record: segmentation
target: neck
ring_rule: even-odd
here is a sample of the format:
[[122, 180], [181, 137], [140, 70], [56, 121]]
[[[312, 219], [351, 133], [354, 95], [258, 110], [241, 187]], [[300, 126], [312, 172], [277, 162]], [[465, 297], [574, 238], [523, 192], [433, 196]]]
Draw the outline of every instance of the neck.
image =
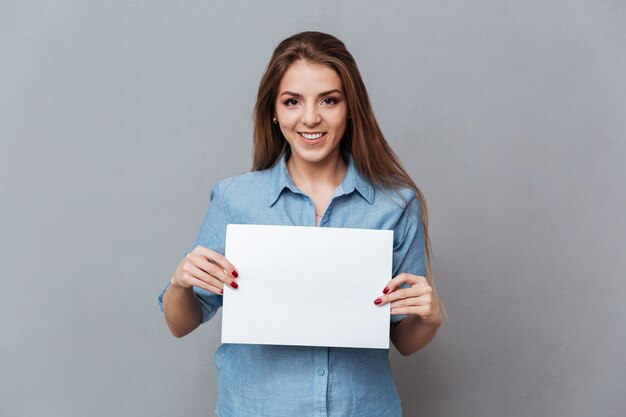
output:
[[324, 188], [331, 188], [333, 191], [343, 180], [347, 170], [347, 166], [342, 157], [338, 154], [336, 158], [326, 158], [325, 160], [313, 163], [296, 158], [292, 155], [287, 162], [288, 171], [296, 186], [303, 191]]

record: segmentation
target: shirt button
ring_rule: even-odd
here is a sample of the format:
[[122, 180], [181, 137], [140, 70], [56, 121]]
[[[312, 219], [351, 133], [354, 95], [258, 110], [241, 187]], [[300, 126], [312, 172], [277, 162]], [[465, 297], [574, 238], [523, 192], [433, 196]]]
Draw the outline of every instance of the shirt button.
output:
[[322, 368], [318, 369], [317, 370], [317, 375], [322, 376], [326, 375], [325, 374], [325, 373], [324, 369], [320, 369]]

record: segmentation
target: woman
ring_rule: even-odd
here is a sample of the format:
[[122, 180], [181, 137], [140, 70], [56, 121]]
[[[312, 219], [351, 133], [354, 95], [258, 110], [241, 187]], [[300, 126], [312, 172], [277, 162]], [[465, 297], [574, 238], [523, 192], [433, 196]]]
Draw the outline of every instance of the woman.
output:
[[[238, 289], [237, 270], [223, 255], [226, 225], [230, 223], [385, 229], [394, 231], [393, 277], [379, 294], [372, 294], [374, 304], [381, 306], [391, 303], [391, 341], [402, 354], [411, 355], [432, 340], [441, 322], [440, 306], [430, 275], [426, 209], [423, 197], [388, 145], [374, 117], [366, 90], [354, 60], [341, 41], [330, 35], [317, 32], [302, 32], [282, 41], [275, 50], [260, 84], [255, 109], [253, 171], [219, 182], [211, 192], [211, 203], [192, 250], [181, 262], [160, 298], [168, 326], [175, 336], [182, 337], [212, 317], [221, 304], [224, 284]], [[387, 350], [226, 344], [218, 348], [215, 359], [218, 375], [218, 398], [216, 411], [219, 416], [401, 416], [401, 405], [391, 377]], [[346, 324], [346, 331], [350, 331], [350, 317], [337, 317]]]

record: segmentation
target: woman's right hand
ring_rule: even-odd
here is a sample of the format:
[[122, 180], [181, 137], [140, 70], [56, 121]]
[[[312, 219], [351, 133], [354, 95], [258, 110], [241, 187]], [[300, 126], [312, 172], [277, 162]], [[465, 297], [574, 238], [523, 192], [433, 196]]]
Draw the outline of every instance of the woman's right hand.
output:
[[198, 245], [193, 251], [189, 253], [182, 259], [171, 280], [170, 285], [187, 289], [195, 286], [217, 294], [223, 294], [223, 289], [225, 284], [237, 289], [238, 285], [234, 278], [238, 278], [238, 274], [234, 266], [221, 254], [213, 251], [202, 246]]

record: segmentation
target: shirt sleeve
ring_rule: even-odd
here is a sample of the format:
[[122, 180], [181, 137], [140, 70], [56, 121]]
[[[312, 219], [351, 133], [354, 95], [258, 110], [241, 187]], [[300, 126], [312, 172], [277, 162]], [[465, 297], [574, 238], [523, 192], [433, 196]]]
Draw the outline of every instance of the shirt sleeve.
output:
[[[419, 202], [414, 194], [407, 205], [394, 230], [393, 272], [393, 278], [401, 273], [406, 273], [417, 275], [424, 276], [425, 272], [425, 248], [424, 229], [421, 219]], [[391, 323], [397, 323], [404, 319], [407, 315], [391, 315]], [[402, 287], [408, 287], [408, 284], [403, 284]]]
[[[224, 255], [226, 228], [228, 222], [226, 209], [220, 184], [217, 184], [211, 191], [209, 206], [193, 246], [185, 255], [193, 250], [196, 246], [200, 245]], [[193, 290], [201, 304], [202, 310], [202, 323], [206, 322], [214, 316], [219, 308], [222, 304], [222, 296], [194, 286]], [[158, 302], [162, 312], [163, 310], [163, 296], [170, 284], [168, 283], [158, 297]]]

